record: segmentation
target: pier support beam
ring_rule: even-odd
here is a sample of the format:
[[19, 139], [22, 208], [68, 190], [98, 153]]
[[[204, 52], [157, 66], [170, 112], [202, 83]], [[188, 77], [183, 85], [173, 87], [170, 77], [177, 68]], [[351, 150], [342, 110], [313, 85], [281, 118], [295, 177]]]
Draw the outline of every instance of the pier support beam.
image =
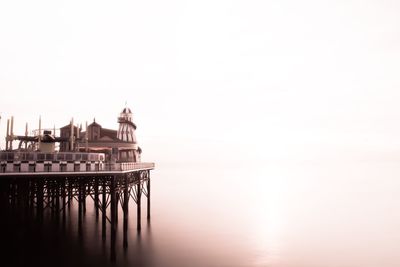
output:
[[61, 184], [61, 189], [62, 205], [62, 217], [63, 227], [65, 227], [66, 219], [66, 191], [65, 180], [63, 180]]
[[78, 209], [79, 217], [82, 213], [82, 182], [79, 182], [78, 191]]
[[36, 190], [37, 190], [35, 181], [31, 180], [33, 181], [30, 181], [30, 185], [29, 186], [30, 190], [29, 195], [30, 199], [29, 202], [30, 216], [33, 217], [34, 213], [34, 208], [35, 198]]
[[119, 192], [116, 192], [116, 202], [115, 217], [115, 223], [118, 223], [118, 204], [120, 200], [120, 196]]
[[78, 196], [78, 233], [80, 241], [82, 241], [83, 237], [82, 226], [83, 206], [82, 200], [83, 196], [83, 188], [82, 181], [79, 181]]
[[125, 250], [128, 246], [127, 235], [129, 208], [129, 198], [130, 200], [129, 193], [129, 179], [127, 174], [125, 174], [124, 181], [124, 185], [123, 190], [124, 188], [123, 207], [123, 247]]
[[99, 194], [98, 190], [99, 184], [99, 179], [100, 178], [96, 177], [94, 183], [94, 200], [95, 204], [94, 202], [95, 207], [96, 221], [98, 220], [99, 214]]
[[117, 205], [116, 190], [115, 192], [116, 186], [115, 176], [113, 176], [112, 178], [111, 176], [110, 192], [111, 204], [110, 202], [111, 208], [110, 207], [111, 224], [111, 228], [110, 226], [111, 232], [111, 247], [110, 245], [111, 251], [111, 260], [114, 262], [116, 258], [115, 242], [116, 236], [116, 218], [117, 212], [116, 210], [118, 206]]
[[151, 190], [150, 185], [150, 177], [148, 172], [147, 185], [147, 219], [149, 222], [150, 218], [150, 212], [151, 206], [150, 195], [151, 197], [150, 190]]
[[84, 183], [83, 186], [83, 195], [82, 202], [83, 214], [86, 214], [86, 198], [87, 186], [85, 182], [85, 180], [82, 182]]
[[69, 179], [68, 182], [68, 209], [70, 209], [71, 203], [73, 196], [73, 190], [72, 183], [72, 179]]
[[37, 216], [40, 222], [43, 220], [44, 199], [44, 194], [43, 189], [44, 191], [43, 181], [38, 181], [37, 184], [36, 192], [37, 210]]
[[104, 241], [106, 238], [106, 210], [107, 206], [106, 193], [106, 178], [103, 178], [102, 185], [102, 240]]
[[54, 192], [55, 190], [56, 205], [55, 210], [56, 214], [54, 215], [56, 215], [57, 223], [59, 222], [60, 203], [60, 185], [59, 181], [55, 181]]
[[137, 193], [137, 227], [137, 231], [141, 231], [141, 202], [142, 186], [142, 182], [139, 176], [139, 181], [138, 181], [136, 193]]

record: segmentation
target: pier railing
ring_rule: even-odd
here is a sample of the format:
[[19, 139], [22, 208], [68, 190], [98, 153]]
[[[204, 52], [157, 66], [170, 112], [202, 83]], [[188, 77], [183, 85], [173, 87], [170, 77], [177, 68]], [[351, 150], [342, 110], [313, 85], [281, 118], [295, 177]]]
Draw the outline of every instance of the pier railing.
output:
[[104, 171], [125, 171], [143, 169], [154, 169], [155, 164], [154, 163], [146, 162], [123, 162], [119, 163], [108, 163], [104, 164]]
[[39, 162], [32, 163], [15, 162], [0, 161], [0, 176], [5, 175], [14, 174], [18, 175], [25, 174], [46, 173], [92, 173], [107, 172], [111, 171], [114, 172], [118, 172], [142, 170], [150, 170], [155, 168], [155, 164], [150, 162], [118, 162], [114, 163], [104, 162], [96, 163], [94, 164], [89, 162], [85, 163], [69, 163]]

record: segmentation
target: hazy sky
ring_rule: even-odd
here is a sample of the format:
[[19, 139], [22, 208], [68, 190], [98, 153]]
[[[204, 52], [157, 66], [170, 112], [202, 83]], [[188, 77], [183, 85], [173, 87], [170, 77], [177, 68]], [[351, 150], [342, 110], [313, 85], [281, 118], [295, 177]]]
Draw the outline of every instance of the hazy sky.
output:
[[17, 132], [24, 133], [24, 122], [36, 123], [40, 114], [46, 127], [64, 126], [71, 117], [82, 123], [95, 117], [99, 123], [108, 128], [117, 128], [116, 118], [127, 101], [133, 111], [138, 127], [137, 136], [143, 147], [145, 159], [163, 161], [231, 160], [237, 162], [244, 160], [268, 160], [288, 157], [306, 159], [330, 157], [335, 154], [339, 157], [362, 157], [370, 152], [378, 158], [393, 159], [396, 150], [400, 149], [399, 105], [400, 91], [400, 1], [288, 1], [217, 1], [6, 1], [2, 0], [0, 5], [0, 137], [4, 140], [6, 118], [12, 115], [16, 118]]

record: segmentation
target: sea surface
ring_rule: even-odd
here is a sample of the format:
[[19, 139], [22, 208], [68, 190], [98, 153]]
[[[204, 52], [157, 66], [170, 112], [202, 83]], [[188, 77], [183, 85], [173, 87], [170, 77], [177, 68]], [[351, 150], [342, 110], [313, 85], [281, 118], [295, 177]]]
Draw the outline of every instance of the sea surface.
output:
[[142, 207], [142, 229], [140, 233], [136, 231], [136, 204], [131, 200], [127, 239], [128, 246], [124, 249], [122, 214], [120, 209], [117, 235], [115, 243], [115, 261], [111, 259], [112, 250], [109, 223], [106, 238], [102, 238], [101, 220], [96, 220], [93, 204], [89, 199], [81, 230], [78, 231], [77, 203], [73, 204], [64, 224], [55, 223], [49, 213], [42, 224], [15, 219], [9, 214], [2, 218], [1, 259], [5, 266], [141, 266], [174, 267], [180, 266], [284, 267], [353, 267], [400, 266], [400, 164], [393, 162], [285, 162], [279, 161], [260, 164], [210, 165], [184, 165], [158, 164], [151, 174], [152, 189], [151, 194], [151, 221], [146, 221], [146, 203]]

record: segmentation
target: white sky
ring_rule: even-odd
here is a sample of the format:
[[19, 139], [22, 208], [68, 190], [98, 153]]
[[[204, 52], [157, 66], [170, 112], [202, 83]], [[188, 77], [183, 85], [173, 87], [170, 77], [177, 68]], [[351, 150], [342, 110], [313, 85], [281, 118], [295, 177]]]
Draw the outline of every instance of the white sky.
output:
[[0, 5], [0, 137], [4, 141], [6, 118], [15, 115], [17, 132], [23, 133], [26, 120], [33, 126], [40, 114], [46, 127], [66, 125], [71, 117], [83, 123], [94, 118], [105, 127], [117, 129], [116, 119], [126, 100], [133, 110], [138, 127], [137, 136], [143, 147], [145, 159], [159, 161], [254, 160], [265, 160], [290, 157], [304, 159], [330, 157], [335, 153], [340, 157], [349, 157], [349, 150], [358, 158], [366, 152], [391, 159], [400, 147], [399, 107], [400, 89], [400, 1], [288, 1], [217, 1], [15, 1], [1, 0]]

